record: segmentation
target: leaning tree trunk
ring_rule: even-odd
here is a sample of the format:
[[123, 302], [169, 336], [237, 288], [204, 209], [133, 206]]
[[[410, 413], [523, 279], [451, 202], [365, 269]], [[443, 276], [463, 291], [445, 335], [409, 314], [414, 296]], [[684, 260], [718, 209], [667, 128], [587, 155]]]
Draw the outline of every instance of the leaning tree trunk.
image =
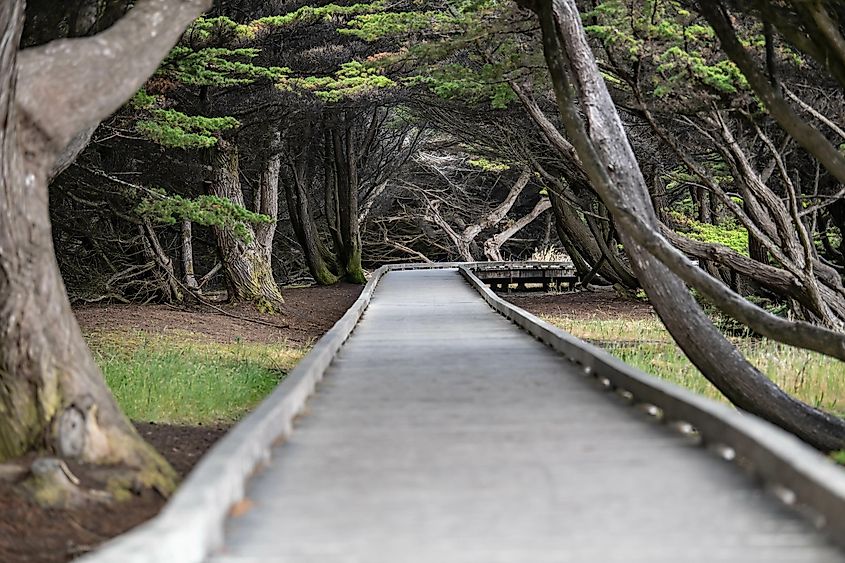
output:
[[18, 52], [24, 9], [23, 0], [6, 0], [0, 4], [0, 335], [0, 459], [7, 459], [31, 451], [47, 451], [97, 464], [124, 464], [135, 471], [137, 483], [168, 492], [175, 486], [176, 474], [159, 454], [141, 439], [116, 404], [86, 344], [72, 312], [55, 256], [48, 210], [48, 178], [62, 150], [78, 135], [112, 113], [143, 84], [179, 37], [185, 26], [202, 12], [207, 2], [155, 0], [142, 1], [110, 29], [90, 39], [55, 41], [47, 45]]
[[362, 263], [362, 249], [358, 218], [358, 166], [352, 124], [347, 123], [345, 135], [338, 129], [333, 130], [333, 145], [334, 151], [336, 180], [334, 184], [337, 190], [337, 204], [338, 222], [342, 244], [340, 259], [347, 281], [354, 283], [365, 283], [366, 279], [363, 272]]
[[320, 239], [316, 224], [311, 213], [306, 187], [303, 183], [305, 179], [297, 175], [291, 181], [285, 183], [285, 195], [291, 224], [304, 256], [306, 264], [311, 275], [319, 285], [332, 285], [338, 282], [338, 276], [332, 273], [324, 257], [330, 252], [323, 245]]
[[484, 251], [485, 255], [489, 260], [496, 261], [504, 261], [501, 251], [502, 246], [517, 233], [535, 220], [551, 207], [551, 202], [547, 197], [542, 197], [529, 212], [518, 219], [505, 229], [484, 241]]
[[[820, 449], [827, 451], [845, 448], [845, 421], [800, 402], [785, 393], [747, 361], [737, 349], [717, 330], [687, 289], [684, 281], [692, 280], [701, 273], [691, 274], [682, 255], [659, 235], [659, 225], [648, 191], [623, 127], [586, 39], [575, 0], [522, 0], [521, 3], [538, 14], [542, 30], [545, 56], [557, 97], [562, 118], [594, 187], [612, 213], [637, 275], [656, 311], [679, 346], [706, 377], [735, 405], [779, 425]], [[708, 297], [727, 301], [729, 296], [717, 295], [713, 283], [697, 283], [695, 287], [709, 289]], [[742, 303], [734, 302], [736, 308], [748, 309]], [[825, 331], [815, 331], [822, 336], [830, 336]]]
[[[213, 228], [231, 300], [253, 302], [272, 311], [278, 310], [284, 301], [273, 275], [271, 260], [272, 241], [276, 218], [275, 213], [271, 216], [273, 222], [262, 229], [245, 226], [248, 241], [241, 236], [230, 226], [214, 226]], [[210, 188], [213, 195], [230, 201], [238, 206], [244, 207], [244, 200], [239, 178], [239, 161], [237, 144], [221, 139], [213, 151], [212, 164], [213, 176]], [[275, 187], [268, 178], [263, 178], [261, 189], [277, 193], [278, 177], [278, 166], [275, 166]], [[263, 208], [267, 211], [273, 213], [273, 209]]]
[[309, 271], [316, 282], [320, 285], [331, 285], [337, 282], [338, 278], [330, 269], [324, 257], [330, 253], [320, 239], [316, 223], [311, 212], [308, 190], [313, 177], [309, 166], [310, 160], [309, 150], [310, 146], [311, 128], [307, 126], [303, 132], [302, 137], [308, 140], [304, 146], [300, 147], [300, 153], [290, 161], [291, 179], [285, 182], [284, 190], [290, 221], [298, 242], [302, 250]]
[[[326, 225], [330, 235], [334, 250], [334, 261], [329, 265], [333, 273], [342, 278], [344, 272], [341, 257], [343, 253], [343, 241], [341, 234], [339, 220], [337, 174], [335, 168], [334, 145], [334, 135], [332, 130], [326, 130], [324, 137], [323, 166], [324, 190], [324, 208]], [[329, 257], [324, 255], [324, 259]]]

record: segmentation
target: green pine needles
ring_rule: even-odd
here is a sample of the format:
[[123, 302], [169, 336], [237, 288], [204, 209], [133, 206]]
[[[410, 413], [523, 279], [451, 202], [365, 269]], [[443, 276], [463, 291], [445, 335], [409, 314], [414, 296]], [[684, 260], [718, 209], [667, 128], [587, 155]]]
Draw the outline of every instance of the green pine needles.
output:
[[247, 224], [271, 223], [273, 219], [269, 216], [253, 212], [227, 199], [211, 195], [203, 195], [190, 199], [177, 195], [167, 195], [162, 192], [160, 198], [146, 198], [135, 208], [138, 214], [160, 223], [173, 224], [180, 220], [186, 219], [201, 225], [231, 228], [235, 235], [246, 243], [251, 243], [253, 235]]
[[221, 87], [248, 84], [263, 79], [274, 81], [281, 79], [291, 71], [282, 67], [265, 67], [249, 62], [261, 52], [257, 48], [240, 48], [210, 47], [197, 50], [183, 46], [177, 46], [172, 49], [157, 73], [190, 86], [216, 86]]
[[217, 143], [217, 133], [238, 127], [240, 122], [231, 116], [219, 117], [190, 116], [173, 109], [151, 109], [150, 118], [137, 121], [136, 128], [143, 136], [165, 147], [189, 149], [207, 148], [213, 146]]
[[395, 85], [394, 81], [380, 73], [378, 69], [364, 63], [356, 61], [343, 63], [337, 72], [330, 76], [315, 76], [288, 78], [279, 82], [278, 87], [284, 90], [291, 90], [298, 88], [310, 92], [323, 101], [330, 103], [336, 103], [345, 99], [358, 97], [371, 93], [376, 90], [390, 87]]

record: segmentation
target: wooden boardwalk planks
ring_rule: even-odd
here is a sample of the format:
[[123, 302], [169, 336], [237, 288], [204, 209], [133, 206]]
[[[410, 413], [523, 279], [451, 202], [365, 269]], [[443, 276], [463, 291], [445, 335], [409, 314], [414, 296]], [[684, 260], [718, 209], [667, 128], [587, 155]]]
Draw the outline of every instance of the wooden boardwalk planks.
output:
[[274, 450], [270, 464], [251, 481], [247, 491], [253, 509], [228, 522], [225, 545], [212, 560], [218, 563], [256, 561], [381, 563], [689, 561], [843, 561], [843, 555], [734, 467], [618, 406], [588, 380], [572, 372], [573, 366], [490, 309], [455, 270], [421, 270], [386, 273], [357, 328], [330, 368], [288, 441]]

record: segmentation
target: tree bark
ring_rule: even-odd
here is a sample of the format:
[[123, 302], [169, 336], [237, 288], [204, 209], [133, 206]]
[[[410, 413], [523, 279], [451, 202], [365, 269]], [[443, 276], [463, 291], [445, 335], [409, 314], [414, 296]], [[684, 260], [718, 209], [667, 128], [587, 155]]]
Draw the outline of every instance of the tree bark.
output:
[[177, 278], [175, 274], [172, 260], [162, 246], [150, 220], [146, 217], [139, 226], [140, 233], [144, 250], [147, 260], [152, 261], [155, 266], [153, 270], [153, 275], [157, 282], [157, 286], [167, 302], [182, 302], [183, 294]]
[[505, 218], [528, 183], [531, 178], [530, 170], [526, 169], [521, 172], [519, 177], [509, 190], [504, 200], [497, 205], [494, 209], [482, 217], [478, 222], [468, 225], [460, 232], [456, 231], [444, 218], [439, 212], [439, 202], [429, 203], [429, 212], [426, 217], [440, 227], [454, 245], [460, 257], [467, 262], [475, 261], [472, 250], [476, 238], [482, 231], [494, 227]]
[[179, 38], [184, 27], [207, 7], [208, 1], [149, 0], [139, 4], [109, 30], [89, 39], [60, 40], [18, 53], [24, 10], [23, 0], [7, 0], [0, 4], [0, 212], [0, 346], [0, 459], [6, 459], [34, 450], [47, 450], [95, 464], [125, 464], [136, 471], [138, 484], [153, 486], [167, 494], [175, 485], [176, 475], [164, 459], [141, 439], [114, 401], [76, 323], [56, 261], [48, 210], [48, 177], [62, 150], [77, 136], [113, 112], [140, 87]]
[[266, 156], [262, 167], [256, 201], [255, 211], [270, 218], [270, 222], [260, 223], [254, 226], [256, 244], [267, 264], [271, 264], [273, 243], [277, 223], [279, 203], [279, 183], [281, 163], [280, 149], [281, 135], [279, 131], [274, 131], [270, 145], [270, 154]]
[[735, 347], [719, 333], [690, 294], [681, 278], [651, 253], [660, 251], [662, 260], [666, 260], [674, 249], [658, 235], [659, 225], [643, 178], [623, 127], [586, 39], [574, 0], [523, 0], [521, 4], [537, 12], [541, 24], [545, 56], [551, 75], [563, 120], [594, 187], [612, 213], [636, 272], [655, 309], [677, 343], [704, 375], [735, 405], [779, 425], [822, 450], [833, 450], [845, 447], [845, 421], [800, 402], [786, 394], [748, 362]]
[[[317, 226], [312, 214], [308, 194], [308, 188], [313, 177], [308, 167], [309, 157], [310, 141], [300, 148], [300, 152], [289, 164], [291, 176], [284, 186], [286, 201], [291, 224], [304, 256], [309, 271], [316, 282], [321, 285], [331, 285], [338, 282], [338, 277], [333, 274], [324, 258], [329, 252], [324, 246], [319, 237]], [[311, 132], [308, 128], [303, 137], [310, 140]]]
[[362, 258], [362, 250], [358, 219], [358, 166], [355, 148], [353, 125], [347, 121], [349, 117], [345, 117], [345, 131], [335, 128], [332, 133], [332, 137], [334, 157], [335, 185], [337, 189], [337, 221], [342, 247], [342, 251], [339, 256], [346, 280], [355, 283], [366, 283], [361, 262]]
[[504, 261], [501, 252], [501, 247], [513, 236], [540, 216], [551, 207], [551, 203], [549, 199], [544, 197], [525, 215], [521, 217], [506, 229], [487, 239], [484, 243], [484, 251], [487, 258], [493, 261]]
[[[274, 213], [272, 226], [260, 231], [247, 226], [246, 231], [252, 236], [250, 241], [242, 240], [229, 226], [214, 226], [213, 230], [216, 238], [231, 300], [253, 302], [272, 311], [278, 310], [284, 301], [274, 278], [271, 263], [272, 241], [276, 218]], [[213, 151], [212, 163], [213, 177], [210, 188], [213, 195], [229, 200], [236, 205], [244, 206], [244, 199], [239, 178], [239, 159], [237, 146], [229, 141], [220, 139]], [[261, 190], [276, 192], [278, 183], [278, 165], [275, 169], [275, 188], [271, 178], [263, 178]], [[272, 212], [273, 204], [269, 202], [261, 205], [263, 209]]]
[[199, 287], [196, 278], [194, 268], [192, 231], [192, 222], [188, 219], [184, 219], [182, 223], [181, 230], [182, 261], [183, 277], [186, 287], [195, 291], [199, 291]]

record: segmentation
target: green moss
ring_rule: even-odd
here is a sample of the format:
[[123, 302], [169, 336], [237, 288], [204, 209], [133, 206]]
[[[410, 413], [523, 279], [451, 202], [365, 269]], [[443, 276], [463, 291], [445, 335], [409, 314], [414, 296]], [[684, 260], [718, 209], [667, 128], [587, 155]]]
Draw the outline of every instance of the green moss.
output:
[[470, 166], [489, 172], [502, 172], [511, 169], [509, 165], [501, 162], [488, 160], [488, 159], [481, 157], [482, 158], [468, 159], [467, 162]]
[[672, 216], [676, 223], [680, 232], [688, 238], [699, 241], [724, 245], [747, 257], [749, 253], [749, 244], [748, 233], [746, 229], [732, 225], [716, 225], [700, 222], [680, 213], [672, 212]]

